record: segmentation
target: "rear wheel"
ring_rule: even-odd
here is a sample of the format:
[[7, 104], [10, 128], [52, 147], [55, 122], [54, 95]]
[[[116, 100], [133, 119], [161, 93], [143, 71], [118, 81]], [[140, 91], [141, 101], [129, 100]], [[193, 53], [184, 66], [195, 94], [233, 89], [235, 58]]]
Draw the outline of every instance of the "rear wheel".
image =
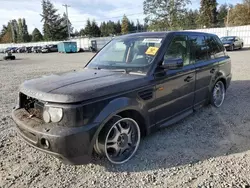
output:
[[140, 134], [140, 129], [138, 124], [134, 119], [130, 118], [123, 118], [119, 116], [114, 116], [104, 127], [102, 131], [100, 133], [96, 142], [95, 149], [98, 154], [105, 155], [110, 162], [114, 164], [122, 164], [126, 162], [133, 157], [139, 147], [141, 135]]
[[218, 108], [223, 104], [225, 97], [225, 86], [223, 82], [222, 81], [218, 81], [214, 86], [214, 87], [211, 94], [212, 95], [211, 98], [211, 104], [216, 107]]

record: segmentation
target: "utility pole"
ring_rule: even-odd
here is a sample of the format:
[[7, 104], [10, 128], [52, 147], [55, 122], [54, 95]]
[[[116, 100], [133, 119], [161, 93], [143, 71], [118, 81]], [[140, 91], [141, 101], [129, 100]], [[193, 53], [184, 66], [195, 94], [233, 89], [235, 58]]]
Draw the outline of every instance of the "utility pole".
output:
[[70, 29], [69, 24], [68, 11], [68, 7], [70, 7], [70, 5], [65, 4], [63, 5], [66, 9], [66, 12], [67, 22], [68, 36], [69, 40], [70, 38]]
[[228, 7], [227, 18], [227, 27], [226, 25], [227, 29], [227, 37], [229, 33], [228, 27], [229, 25], [229, 17], [230, 11], [230, 7]]
[[139, 20], [137, 18], [137, 32], [139, 32]]

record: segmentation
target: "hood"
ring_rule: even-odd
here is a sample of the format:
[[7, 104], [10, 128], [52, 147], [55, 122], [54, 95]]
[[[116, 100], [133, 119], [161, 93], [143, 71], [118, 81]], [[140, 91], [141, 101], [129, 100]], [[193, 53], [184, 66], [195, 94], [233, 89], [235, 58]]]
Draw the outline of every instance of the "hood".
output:
[[222, 41], [223, 44], [232, 44], [234, 42], [232, 41]]
[[126, 91], [142, 86], [143, 83], [145, 83], [145, 75], [135, 75], [109, 71], [88, 69], [83, 69], [82, 71], [74, 72], [63, 74], [59, 74], [47, 76], [40, 78], [24, 82], [20, 87], [20, 91], [30, 97], [35, 98], [39, 100], [50, 102], [63, 103], [71, 103], [82, 102], [82, 101], [99, 97], [106, 96]]

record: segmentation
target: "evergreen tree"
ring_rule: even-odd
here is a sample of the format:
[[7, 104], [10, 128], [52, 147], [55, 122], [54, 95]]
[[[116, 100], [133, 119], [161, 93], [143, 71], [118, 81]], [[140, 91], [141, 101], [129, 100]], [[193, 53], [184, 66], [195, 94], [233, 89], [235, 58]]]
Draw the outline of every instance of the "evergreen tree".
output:
[[198, 28], [198, 24], [197, 21], [199, 18], [199, 11], [197, 10], [190, 10], [186, 12], [183, 19], [183, 25], [182, 29], [196, 29]]
[[136, 32], [136, 27], [133, 21], [129, 21], [129, 32], [131, 33]]
[[36, 28], [35, 28], [32, 33], [32, 41], [35, 42], [42, 41], [43, 39], [43, 37], [40, 31]]
[[22, 20], [20, 17], [18, 20], [18, 36], [17, 40], [19, 43], [24, 42], [23, 39], [24, 34], [23, 33], [23, 27]]
[[199, 21], [198, 21], [201, 27], [205, 27], [204, 26], [209, 28], [210, 27], [216, 27], [218, 23], [217, 20], [217, 4], [216, 0], [201, 0], [200, 5], [200, 14]]
[[89, 36], [96, 37], [100, 37], [101, 32], [100, 29], [94, 19], [91, 24], [91, 35]]
[[190, 2], [190, 0], [145, 0], [143, 4], [144, 14], [146, 14], [146, 20], [145, 18], [146, 23], [149, 23], [151, 28], [160, 29], [169, 29], [167, 30], [177, 29], [181, 28], [183, 23], [182, 20], [184, 15], [186, 11], [186, 7]]
[[121, 34], [121, 24], [119, 20], [116, 24], [115, 28], [115, 32], [117, 35]]
[[4, 37], [3, 36], [7, 31], [7, 27], [8, 26], [4, 25], [3, 24], [2, 29], [0, 33], [0, 38]]
[[3, 38], [8, 31], [8, 27], [5, 25], [4, 24], [0, 33], [0, 43], [4, 43]]
[[23, 17], [22, 21], [22, 25], [23, 37], [23, 42], [29, 42], [30, 40], [30, 36], [28, 32], [28, 26], [26, 25], [26, 21]]
[[127, 19], [126, 15], [124, 15], [122, 20], [121, 31], [122, 34], [125, 34], [129, 33], [129, 28], [130, 30], [129, 26], [130, 26], [128, 18]]
[[107, 27], [107, 26], [106, 22], [102, 22], [100, 25], [101, 36], [103, 37], [108, 36]]
[[85, 35], [90, 36], [92, 36], [92, 32], [91, 34], [92, 28], [91, 22], [88, 18], [84, 31]]
[[86, 34], [85, 29], [81, 29], [79, 33], [81, 37], [82, 36], [86, 36]]
[[53, 4], [48, 0], [42, 0], [42, 8], [43, 10], [41, 15], [42, 17], [43, 27], [44, 39], [47, 40], [62, 40], [67, 38], [68, 37], [67, 32], [67, 25], [65, 25], [65, 16], [61, 18], [59, 14], [57, 14], [57, 9], [55, 9]]
[[9, 22], [9, 26], [11, 29], [12, 35], [11, 33], [12, 37], [12, 42], [16, 43], [18, 38], [18, 25], [16, 20], [14, 20], [16, 19], [12, 20]]

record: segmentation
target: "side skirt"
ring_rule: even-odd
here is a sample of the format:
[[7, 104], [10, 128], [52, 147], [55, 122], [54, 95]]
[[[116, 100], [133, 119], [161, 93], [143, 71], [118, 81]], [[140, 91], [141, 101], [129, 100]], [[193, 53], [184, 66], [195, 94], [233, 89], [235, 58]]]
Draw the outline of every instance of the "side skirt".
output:
[[187, 111], [183, 113], [182, 113], [179, 115], [178, 115], [171, 119], [167, 121], [160, 125], [159, 124], [159, 128], [167, 127], [175, 123], [176, 123], [181, 120], [188, 116], [194, 112], [193, 109], [191, 109]]

